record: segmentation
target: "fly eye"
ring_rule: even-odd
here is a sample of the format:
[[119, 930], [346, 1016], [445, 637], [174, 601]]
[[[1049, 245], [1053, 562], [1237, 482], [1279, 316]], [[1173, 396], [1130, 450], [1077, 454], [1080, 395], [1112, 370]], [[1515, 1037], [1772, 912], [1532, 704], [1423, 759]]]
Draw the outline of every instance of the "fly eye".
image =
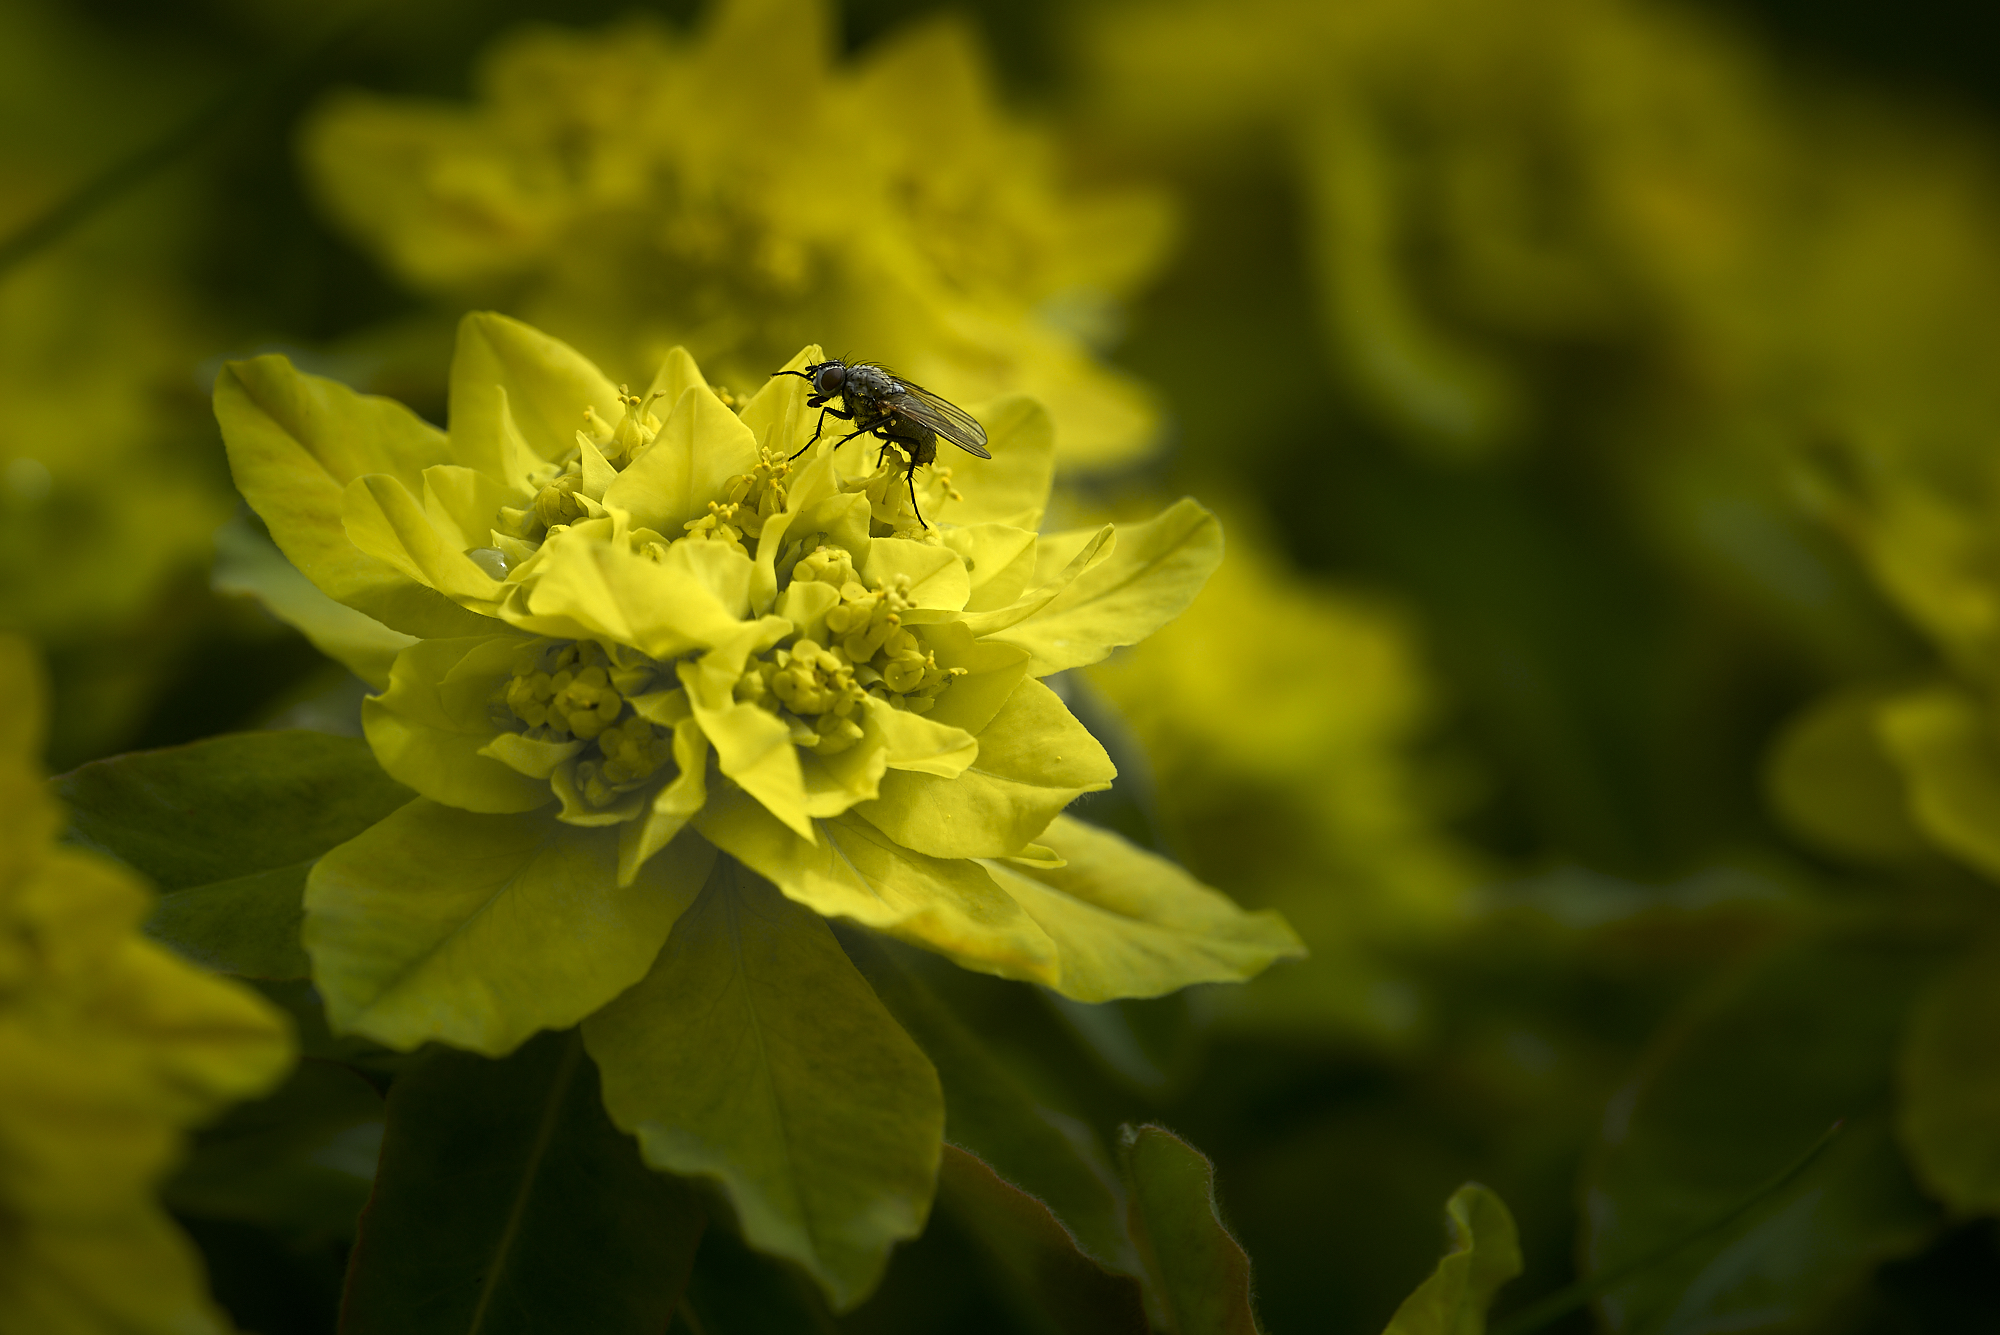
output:
[[839, 392], [844, 382], [846, 368], [837, 364], [830, 364], [820, 369], [814, 379], [814, 386], [817, 393], [827, 395]]

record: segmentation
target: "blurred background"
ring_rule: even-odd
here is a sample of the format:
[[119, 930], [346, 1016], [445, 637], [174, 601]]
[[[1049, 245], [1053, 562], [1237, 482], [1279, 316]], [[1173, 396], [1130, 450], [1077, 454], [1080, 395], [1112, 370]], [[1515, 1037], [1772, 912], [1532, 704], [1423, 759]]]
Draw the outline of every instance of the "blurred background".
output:
[[[233, 588], [265, 549], [233, 492], [206, 396], [221, 360], [268, 350], [441, 419], [453, 326], [465, 309], [499, 308], [543, 326], [634, 382], [678, 342], [721, 384], [749, 388], [806, 342], [889, 363], [962, 403], [1023, 389], [1047, 401], [1059, 427], [1061, 527], [1191, 493], [1223, 514], [1230, 555], [1196, 607], [1162, 635], [1062, 684], [1122, 770], [1080, 813], [1161, 849], [1246, 904], [1281, 908], [1314, 951], [1245, 987], [1092, 1007], [943, 968], [930, 978], [1046, 1101], [1098, 1127], [1162, 1120], [1216, 1158], [1223, 1211], [1252, 1256], [1268, 1330], [1376, 1332], [1437, 1258], [1443, 1199], [1468, 1177], [1498, 1189], [1521, 1221], [1527, 1264], [1499, 1316], [1721, 1220], [1546, 1330], [1959, 1332], [2000, 1327], [2000, 713], [2000, 19], [1946, 0], [1674, 4], [1619, 0], [1222, 0], [1092, 3], [526, 0], [312, 8], [276, 0], [0, 0], [0, 621], [41, 644], [55, 683], [51, 768], [244, 728], [353, 729], [361, 685]], [[330, 1332], [360, 1185], [293, 1214], [169, 1186], [225, 1304], [246, 1330]], [[1027, 1330], [946, 1219], [910, 1248], [844, 1331]], [[1794, 1182], [1759, 1195], [1837, 1119], [1841, 1134]]]

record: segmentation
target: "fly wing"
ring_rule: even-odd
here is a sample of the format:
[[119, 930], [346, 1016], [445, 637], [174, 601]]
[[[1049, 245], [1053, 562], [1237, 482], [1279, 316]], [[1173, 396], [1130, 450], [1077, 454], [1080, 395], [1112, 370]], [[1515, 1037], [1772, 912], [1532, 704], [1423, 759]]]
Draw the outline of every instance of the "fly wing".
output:
[[889, 401], [894, 411], [931, 430], [965, 450], [981, 458], [992, 458], [986, 446], [987, 435], [980, 423], [962, 409], [925, 389], [907, 381], [899, 381], [905, 392]]

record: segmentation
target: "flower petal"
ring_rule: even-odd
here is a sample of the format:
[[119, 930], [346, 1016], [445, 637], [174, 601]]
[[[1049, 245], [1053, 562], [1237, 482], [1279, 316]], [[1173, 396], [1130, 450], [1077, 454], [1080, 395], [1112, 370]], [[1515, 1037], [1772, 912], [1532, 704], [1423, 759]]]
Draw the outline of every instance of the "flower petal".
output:
[[938, 860], [897, 845], [873, 826], [849, 814], [815, 822], [817, 843], [801, 838], [742, 792], [715, 794], [693, 824], [706, 838], [779, 886], [788, 897], [824, 915], [844, 917], [938, 952], [974, 970], [1039, 981], [1054, 976], [1054, 948], [1044, 932], [1004, 894], [978, 862]]
[[546, 783], [561, 765], [577, 756], [589, 743], [576, 737], [566, 741], [534, 739], [520, 733], [502, 731], [494, 735], [491, 740], [479, 749], [478, 754], [498, 760], [516, 772]]
[[[733, 701], [711, 706], [691, 687], [690, 692], [696, 720], [715, 751], [721, 770], [794, 832], [809, 840], [814, 836], [807, 808], [807, 795], [798, 754], [789, 727], [775, 714], [750, 703]], [[696, 670], [690, 665], [681, 665], [682, 679], [687, 682]]]
[[494, 758], [487, 749], [501, 731], [489, 717], [489, 705], [510, 673], [514, 654], [530, 639], [516, 634], [472, 638], [420, 641], [397, 656], [387, 693], [363, 701], [363, 730], [385, 772], [434, 801], [471, 811], [491, 813], [526, 812], [553, 801], [548, 782], [525, 775], [509, 761]]
[[631, 885], [616, 885], [617, 836], [609, 831], [574, 828], [547, 814], [500, 816], [474, 814], [419, 799], [320, 859], [307, 882], [304, 940], [331, 1025], [406, 1051], [433, 1039], [493, 1056], [503, 1055], [539, 1029], [573, 1025], [645, 975], [681, 911], [692, 901], [713, 862], [714, 850], [691, 835], [645, 865]]
[[465, 547], [447, 538], [414, 495], [398, 480], [382, 473], [356, 478], [345, 490], [341, 514], [349, 540], [358, 548], [394, 567], [405, 575], [452, 598], [481, 607], [493, 607], [505, 588], [465, 556]]
[[993, 459], [966, 462], [964, 501], [953, 503], [949, 517], [956, 524], [1000, 523], [1031, 531], [1039, 529], [1055, 471], [1054, 429], [1047, 410], [1033, 399], [1020, 395], [1006, 395], [978, 407], [974, 414], [986, 430]]
[[342, 517], [342, 492], [355, 477], [382, 472], [420, 489], [423, 468], [446, 459], [444, 436], [393, 400], [359, 395], [335, 382], [300, 374], [285, 358], [273, 355], [225, 365], [216, 382], [215, 405], [236, 483], [293, 565], [327, 595], [403, 633], [424, 637], [477, 634], [475, 615], [355, 545], [349, 540]]
[[618, 876], [620, 885], [629, 885], [643, 865], [677, 836], [706, 801], [706, 771], [709, 743], [697, 724], [690, 718], [675, 725], [674, 751], [679, 774], [654, 795], [646, 814], [624, 826], [620, 832]]
[[[1037, 569], [1029, 591], [1005, 606], [965, 615], [962, 620], [971, 632], [982, 637], [995, 634], [1041, 612], [1079, 579], [1109, 558], [1116, 545], [1116, 526], [1107, 524], [1092, 533], [1050, 535], [1039, 538], [1034, 551]], [[1063, 557], [1052, 573], [1046, 570], [1058, 554]], [[1077, 538], [1074, 546], [1067, 540]]]
[[977, 753], [977, 740], [968, 732], [904, 710], [871, 696], [863, 700], [862, 737], [851, 746], [828, 756], [806, 753], [799, 756], [807, 791], [806, 812], [816, 818], [838, 815], [879, 796], [880, 782], [889, 768], [904, 769], [950, 777], [962, 771]]
[[502, 506], [519, 506], [532, 500], [525, 487], [509, 486], [476, 470], [455, 464], [439, 464], [423, 470], [423, 510], [446, 543], [459, 552], [491, 544], [495, 521]]
[[896, 538], [873, 538], [861, 572], [865, 581], [886, 585], [904, 575], [910, 580], [909, 595], [917, 608], [956, 611], [964, 607], [970, 594], [970, 580], [962, 557], [949, 547]]
[[718, 1181], [751, 1245], [799, 1263], [821, 1284], [836, 1308], [852, 1307], [875, 1286], [895, 1241], [917, 1235], [925, 1223], [941, 1149], [944, 1109], [937, 1075], [924, 1055], [889, 1015], [823, 922], [752, 876], [724, 862], [681, 922], [646, 979], [584, 1022], [583, 1037], [602, 1074], [604, 1103], [615, 1123], [638, 1138], [643, 1157], [657, 1168]]
[[685, 392], [692, 387], [711, 388], [691, 354], [682, 346], [677, 345], [668, 351], [644, 396], [644, 402], [658, 401], [669, 408], [678, 403]]
[[1303, 957], [1306, 949], [1282, 918], [1270, 910], [1248, 913], [1168, 860], [1134, 846], [1114, 833], [1069, 817], [1057, 817], [1042, 838], [1067, 864], [1057, 869], [1030, 868], [1017, 863], [988, 863], [995, 879], [1050, 936], [1058, 950], [1057, 970], [1049, 985], [1066, 996], [1089, 1002], [1160, 995], [1195, 983], [1240, 981], [1257, 974], [1277, 959]]
[[[803, 448], [810, 434], [805, 424], [816, 417], [816, 413], [808, 413], [803, 405], [810, 392], [807, 382], [797, 376], [773, 375], [742, 408], [740, 419], [752, 432], [759, 448], [769, 450], [781, 458], [788, 458]], [[818, 344], [807, 347], [785, 364], [781, 371], [797, 371], [825, 360], [824, 352]]]
[[[593, 364], [567, 345], [520, 322], [493, 312], [472, 312], [460, 322], [449, 388], [450, 459], [495, 479], [517, 484], [510, 467], [517, 456], [507, 441], [506, 414], [530, 450], [542, 460], [555, 461], [572, 449], [587, 406], [606, 422], [617, 422], [621, 412], [617, 389]], [[495, 385], [506, 391], [504, 398], [494, 395]]]
[[582, 537], [572, 543], [556, 538], [549, 541], [528, 606], [531, 617], [509, 616], [547, 634], [608, 638], [631, 646], [659, 660], [671, 659], [730, 640], [742, 632], [748, 610], [752, 562], [723, 543], [687, 541], [674, 543], [660, 562], [623, 548]]
[[[963, 773], [979, 753], [979, 742], [966, 730], [940, 721], [932, 715], [920, 715], [893, 706], [871, 695], [863, 701], [869, 733], [878, 736], [889, 769], [918, 772], [948, 779]], [[869, 745], [874, 736], [865, 736], [861, 745]]]
[[1007, 703], [1026, 676], [1029, 653], [1012, 645], [976, 640], [960, 621], [922, 626], [921, 637], [941, 668], [964, 670], [938, 698], [936, 705], [925, 718], [961, 729], [977, 737]]
[[1082, 793], [1108, 788], [1117, 771], [1102, 747], [1070, 713], [1053, 691], [1038, 681], [1023, 681], [978, 736], [978, 755], [958, 777], [941, 778], [932, 773], [893, 771], [883, 777], [878, 800], [856, 807], [854, 812], [903, 845], [940, 858], [1008, 856], [1038, 837], [1053, 817]]
[[1222, 559], [1222, 529], [1212, 514], [1190, 499], [1183, 499], [1146, 524], [1118, 527], [1116, 544], [1107, 558], [1081, 574], [1049, 603], [1013, 626], [992, 633], [992, 638], [1029, 649], [1034, 656], [1029, 672], [1037, 677], [1102, 660], [1115, 647], [1137, 643], [1186, 608]]
[[635, 527], [650, 527], [672, 538], [681, 537], [686, 523], [706, 515], [708, 502], [724, 495], [724, 483], [732, 476], [748, 472], [759, 462], [755, 436], [705, 384], [690, 386], [671, 407], [656, 437], [602, 494], [606, 504], [626, 510]]
[[940, 531], [943, 542], [961, 555], [969, 576], [971, 591], [965, 607], [971, 611], [997, 610], [1013, 603], [1029, 590], [1036, 564], [1037, 535], [1032, 531], [997, 523], [982, 523], [966, 527], [950, 526]]

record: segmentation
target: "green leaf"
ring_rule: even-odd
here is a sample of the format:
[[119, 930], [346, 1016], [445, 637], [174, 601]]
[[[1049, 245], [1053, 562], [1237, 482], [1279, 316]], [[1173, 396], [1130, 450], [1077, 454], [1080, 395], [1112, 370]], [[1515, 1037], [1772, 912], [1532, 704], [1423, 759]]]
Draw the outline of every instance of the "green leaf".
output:
[[318, 650], [341, 663], [378, 690], [387, 689], [394, 657], [415, 640], [333, 599], [312, 584], [246, 516], [238, 516], [215, 533], [216, 554], [211, 583], [216, 592], [257, 599], [270, 613], [304, 634]]
[[1921, 1244], [1935, 1217], [1911, 1181], [1889, 1136], [1890, 1067], [1909, 1001], [1929, 965], [1928, 956], [1889, 944], [1821, 940], [1791, 948], [1696, 1000], [1650, 1056], [1637, 1079], [1613, 1100], [1596, 1161], [1585, 1181], [1587, 1271], [1610, 1272], [1724, 1216], [1843, 1119], [1844, 1133], [1796, 1181], [1703, 1242], [1669, 1254], [1608, 1291], [1599, 1309], [1608, 1331], [1648, 1335], [1717, 1330], [1767, 1330], [1811, 1322], [1867, 1282], [1877, 1263]]
[[1137, 1273], [1140, 1265], [1124, 1223], [1124, 1206], [1108, 1160], [1088, 1127], [1040, 1104], [949, 1006], [895, 957], [900, 947], [864, 929], [835, 923], [835, 931], [847, 953], [891, 1013], [917, 1043], [938, 1071], [946, 1106], [945, 1138], [979, 1157], [995, 1171], [1046, 1205], [1092, 1259], [1111, 1269]]
[[341, 1328], [352, 1335], [488, 1335], [569, 1330], [600, 1335], [652, 1335], [665, 1329], [679, 1303], [706, 1220], [690, 1187], [648, 1170], [631, 1141], [603, 1113], [596, 1076], [575, 1032], [542, 1034], [501, 1062], [443, 1049], [430, 1050], [398, 1078], [391, 1091], [378, 1180], [351, 1263]]
[[2000, 1214], [2000, 948], [1991, 942], [1970, 952], [1925, 992], [1914, 1010], [1900, 1060], [1899, 1133], [1919, 1177], [1952, 1209], [1968, 1214]]
[[498, 1057], [540, 1029], [572, 1026], [646, 974], [680, 913], [697, 893], [715, 854], [707, 844], [686, 833], [646, 863], [630, 886], [616, 885], [618, 833], [567, 825], [546, 812], [511, 815], [470, 814], [419, 798], [321, 859], [307, 882], [304, 940], [333, 1030], [361, 1034], [404, 1051], [434, 1040]]
[[940, 1172], [939, 1201], [979, 1241], [1009, 1279], [1008, 1292], [1020, 1294], [1053, 1329], [1078, 1335], [1110, 1335], [1121, 1331], [1144, 1335], [1149, 1331], [1142, 1286], [1134, 1276], [1110, 1272], [1088, 1255], [1048, 1206], [998, 1174], [990, 1165], [963, 1149], [947, 1143]]
[[1523, 1267], [1516, 1227], [1504, 1203], [1489, 1188], [1471, 1182], [1456, 1190], [1445, 1206], [1450, 1249], [1430, 1276], [1399, 1306], [1384, 1335], [1485, 1335], [1487, 1311], [1498, 1288], [1521, 1273]]
[[615, 1122], [637, 1135], [648, 1163], [675, 1172], [719, 1181], [751, 1245], [800, 1264], [818, 1281], [837, 1310], [853, 1307], [877, 1284], [894, 1243], [922, 1232], [934, 1187], [945, 1113], [936, 1073], [846, 958], [823, 920], [724, 858], [645, 979], [584, 1024], [585, 1039], [604, 1074], [605, 1102]]
[[1222, 529], [1213, 514], [1185, 497], [1143, 525], [1119, 525], [1110, 555], [1082, 573], [1054, 599], [1031, 616], [987, 637], [1031, 651], [1030, 675], [1038, 677], [1100, 661], [1116, 647], [1137, 643], [1187, 608], [1222, 558]]
[[330, 1236], [351, 1240], [360, 1213], [368, 1201], [378, 1161], [384, 1115], [382, 1095], [355, 1070], [329, 1061], [307, 1060], [269, 1097], [231, 1109], [219, 1122], [201, 1132], [186, 1162], [162, 1190], [166, 1204], [178, 1214], [246, 1222], [285, 1233], [303, 1243]]
[[1163, 1326], [1172, 1335], [1259, 1335], [1251, 1297], [1251, 1260], [1222, 1222], [1214, 1194], [1214, 1170], [1209, 1160], [1185, 1141], [1159, 1126], [1124, 1127], [1119, 1148], [1130, 1199], [1131, 1229], [1142, 1253]]
[[146, 926], [147, 933], [205, 967], [240, 975], [276, 979], [305, 977], [309, 966], [299, 942], [304, 886], [310, 866], [327, 850], [357, 835], [410, 800], [412, 794], [381, 771], [365, 742], [303, 731], [232, 734], [164, 750], [126, 754], [84, 766], [54, 781], [57, 795], [70, 811], [69, 840], [122, 861], [152, 879], [164, 892]]

